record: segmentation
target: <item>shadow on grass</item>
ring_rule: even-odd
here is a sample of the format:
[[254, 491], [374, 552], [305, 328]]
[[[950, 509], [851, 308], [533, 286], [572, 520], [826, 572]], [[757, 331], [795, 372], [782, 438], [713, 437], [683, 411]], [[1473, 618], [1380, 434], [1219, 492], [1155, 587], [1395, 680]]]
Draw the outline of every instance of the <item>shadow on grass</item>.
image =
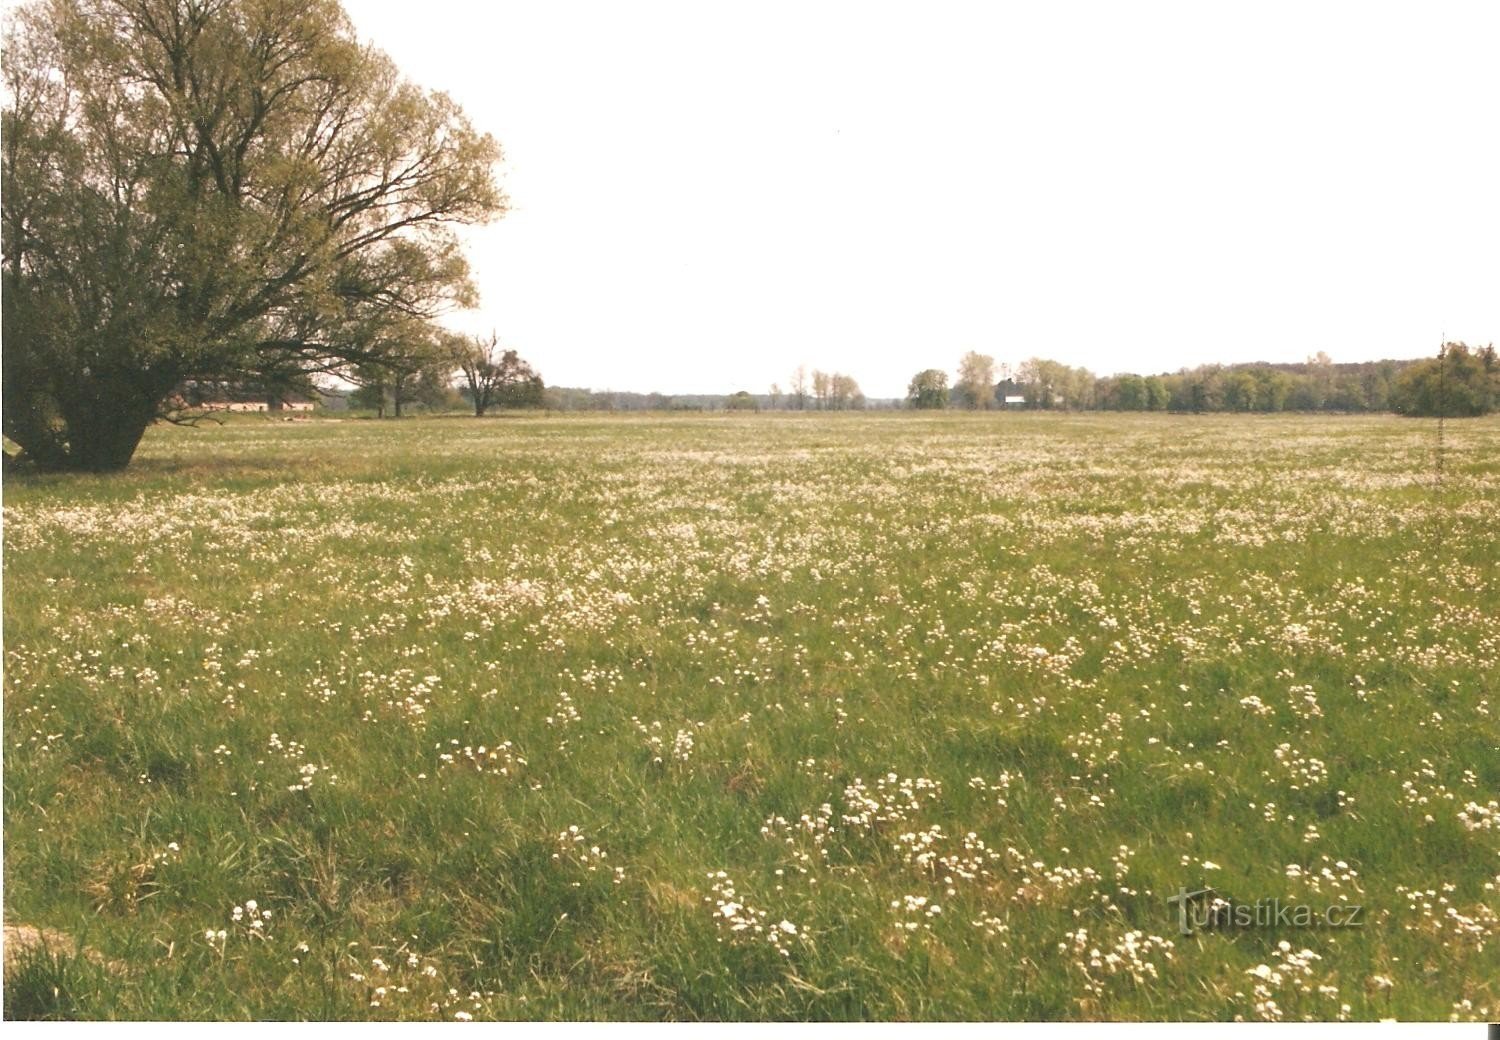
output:
[[7, 951], [3, 991], [3, 1017], [7, 1020], [86, 1020], [100, 1017], [94, 997], [104, 989], [106, 969], [92, 960], [80, 949], [67, 951], [45, 941], [13, 954]]

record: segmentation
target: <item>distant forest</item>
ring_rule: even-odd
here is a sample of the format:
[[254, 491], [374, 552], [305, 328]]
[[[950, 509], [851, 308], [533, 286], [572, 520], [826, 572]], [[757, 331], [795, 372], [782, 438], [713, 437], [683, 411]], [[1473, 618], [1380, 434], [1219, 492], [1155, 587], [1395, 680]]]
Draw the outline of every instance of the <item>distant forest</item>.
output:
[[768, 393], [670, 394], [547, 387], [540, 403], [549, 409], [568, 411], [731, 411], [887, 409], [1024, 409], [1200, 412], [1396, 412], [1404, 415], [1486, 415], [1500, 403], [1500, 367], [1493, 346], [1472, 349], [1463, 344], [1447, 344], [1441, 358], [1336, 363], [1321, 353], [1301, 363], [1258, 362], [1227, 365], [1206, 365], [1165, 374], [1097, 376], [1086, 369], [1036, 357], [1016, 366], [998, 365], [984, 355], [968, 354], [961, 364], [962, 377], [950, 394], [946, 373], [932, 368], [917, 374], [907, 398], [864, 398], [851, 378], [852, 396], [818, 394], [812, 384], [793, 376], [791, 391], [775, 386]]

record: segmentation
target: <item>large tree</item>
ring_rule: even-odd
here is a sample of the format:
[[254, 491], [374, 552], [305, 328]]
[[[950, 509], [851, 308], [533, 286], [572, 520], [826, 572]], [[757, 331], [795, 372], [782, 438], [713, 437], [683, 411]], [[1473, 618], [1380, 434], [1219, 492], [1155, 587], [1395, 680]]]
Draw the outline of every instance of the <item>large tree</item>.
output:
[[413, 87], [381, 53], [361, 44], [337, 0], [34, 0], [7, 23], [3, 65], [7, 97], [3, 117], [3, 431], [41, 468], [103, 471], [126, 466], [148, 424], [169, 415], [174, 388], [191, 379], [269, 384], [380, 363], [446, 307], [474, 301], [453, 225], [491, 220], [505, 209], [493, 172], [500, 150], [489, 136], [476, 132], [449, 98]]

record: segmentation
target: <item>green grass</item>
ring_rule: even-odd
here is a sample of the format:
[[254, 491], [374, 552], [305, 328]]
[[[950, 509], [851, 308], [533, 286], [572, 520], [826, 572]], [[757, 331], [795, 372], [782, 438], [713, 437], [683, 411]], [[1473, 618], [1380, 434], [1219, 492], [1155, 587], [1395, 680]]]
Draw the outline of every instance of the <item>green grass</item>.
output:
[[[201, 430], [155, 429], [123, 476], [12, 479], [5, 487], [5, 901], [7, 918], [80, 936], [100, 961], [68, 949], [29, 957], [6, 987], [6, 1017], [229, 1019], [594, 1018], [669, 1019], [1492, 1019], [1500, 1015], [1500, 583], [1500, 420], [1449, 422], [1443, 484], [1435, 483], [1432, 424], [1386, 418], [886, 415], [586, 416], [287, 423], [248, 419]], [[1365, 905], [1365, 928], [1211, 930], [1180, 936], [1167, 895], [1205, 884], [1239, 901]]]

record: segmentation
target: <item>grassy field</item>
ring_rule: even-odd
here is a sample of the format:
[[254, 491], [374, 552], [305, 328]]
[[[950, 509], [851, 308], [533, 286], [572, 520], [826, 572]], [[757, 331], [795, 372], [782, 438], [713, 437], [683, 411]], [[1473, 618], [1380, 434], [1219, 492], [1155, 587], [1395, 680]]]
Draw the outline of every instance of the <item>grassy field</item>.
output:
[[[27, 956], [5, 987], [5, 1015], [162, 1018], [1131, 1019], [1496, 1019], [1500, 1009], [1500, 420], [1449, 422], [1441, 482], [1433, 423], [1383, 418], [853, 414], [241, 422], [205, 430], [155, 429], [124, 476], [11, 479], [4, 491], [5, 920], [64, 931], [74, 944]], [[1170, 894], [1209, 886], [1230, 902], [1364, 908], [1357, 927], [1181, 927]]]

